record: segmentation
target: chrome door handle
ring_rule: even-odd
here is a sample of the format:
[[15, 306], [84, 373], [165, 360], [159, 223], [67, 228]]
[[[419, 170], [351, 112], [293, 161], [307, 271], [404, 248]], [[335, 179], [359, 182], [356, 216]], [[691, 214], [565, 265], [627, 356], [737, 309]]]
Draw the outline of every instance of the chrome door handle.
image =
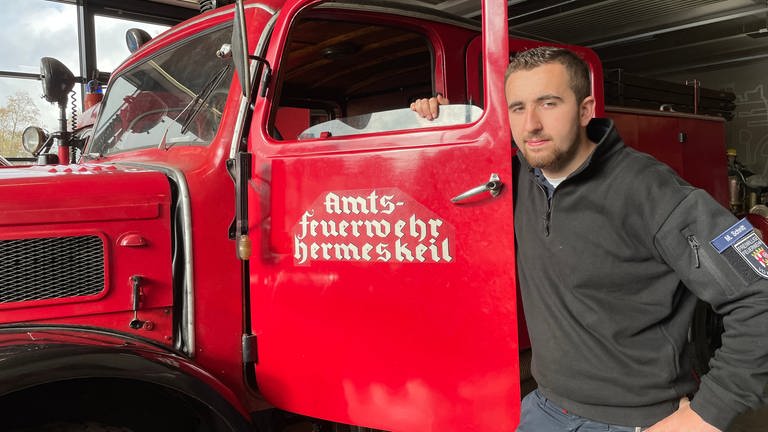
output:
[[451, 197], [451, 202], [455, 203], [485, 192], [489, 192], [492, 197], [496, 197], [500, 194], [503, 184], [500, 180], [498, 174], [493, 173], [490, 177], [489, 181], [481, 185], [466, 191], [452, 198]]

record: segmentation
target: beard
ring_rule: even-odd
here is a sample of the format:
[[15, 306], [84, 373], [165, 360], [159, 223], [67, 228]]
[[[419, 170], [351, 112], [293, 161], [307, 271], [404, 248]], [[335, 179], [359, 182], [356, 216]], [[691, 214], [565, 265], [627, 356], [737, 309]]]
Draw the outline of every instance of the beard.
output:
[[537, 151], [531, 151], [524, 144], [521, 148], [524, 157], [531, 167], [540, 169], [551, 172], [557, 172], [570, 163], [575, 158], [578, 151], [578, 147], [577, 138], [575, 137], [566, 146], [552, 141], [552, 137], [541, 135], [530, 135], [525, 137], [525, 140], [549, 140], [552, 145], [548, 148]]

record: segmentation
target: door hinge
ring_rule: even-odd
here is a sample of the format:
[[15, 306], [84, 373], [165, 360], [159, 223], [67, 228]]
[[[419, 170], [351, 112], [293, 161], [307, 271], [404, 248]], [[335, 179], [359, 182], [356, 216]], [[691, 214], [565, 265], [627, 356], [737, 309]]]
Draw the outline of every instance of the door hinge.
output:
[[258, 363], [257, 335], [244, 334], [242, 337], [242, 344], [243, 364]]

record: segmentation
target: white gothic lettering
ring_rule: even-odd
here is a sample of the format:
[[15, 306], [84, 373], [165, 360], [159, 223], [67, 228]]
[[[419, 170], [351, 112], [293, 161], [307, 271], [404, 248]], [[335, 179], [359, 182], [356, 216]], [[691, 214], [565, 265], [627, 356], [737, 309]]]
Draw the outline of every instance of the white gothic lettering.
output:
[[451, 248], [453, 239], [453, 232], [441, 219], [423, 215], [429, 212], [419, 205], [411, 206], [402, 201], [398, 201], [395, 194], [380, 194], [373, 190], [368, 195], [349, 194], [329, 192], [325, 196], [319, 209], [309, 209], [304, 212], [294, 230], [294, 259], [297, 264], [305, 265], [312, 261], [391, 262], [416, 263], [450, 263], [453, 259]]

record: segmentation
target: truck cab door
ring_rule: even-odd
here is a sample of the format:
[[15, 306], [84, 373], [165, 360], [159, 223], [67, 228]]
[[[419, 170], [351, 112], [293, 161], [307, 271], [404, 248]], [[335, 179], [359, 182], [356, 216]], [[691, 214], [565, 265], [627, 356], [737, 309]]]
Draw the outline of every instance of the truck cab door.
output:
[[265, 95], [256, 98], [248, 148], [253, 155], [253, 173], [249, 187], [249, 230], [253, 245], [250, 267], [250, 322], [257, 341], [256, 381], [265, 398], [278, 408], [331, 421], [394, 431], [465, 431], [514, 430], [519, 414], [519, 381], [512, 199], [511, 140], [508, 129], [502, 79], [507, 62], [506, 1], [488, 1], [484, 7], [485, 19], [483, 65], [485, 87], [482, 108], [467, 100], [454, 100], [434, 122], [419, 118], [407, 108], [410, 100], [450, 88], [445, 52], [468, 42], [478, 31], [416, 11], [399, 11], [353, 3], [288, 1], [280, 12], [266, 56], [275, 73]]

